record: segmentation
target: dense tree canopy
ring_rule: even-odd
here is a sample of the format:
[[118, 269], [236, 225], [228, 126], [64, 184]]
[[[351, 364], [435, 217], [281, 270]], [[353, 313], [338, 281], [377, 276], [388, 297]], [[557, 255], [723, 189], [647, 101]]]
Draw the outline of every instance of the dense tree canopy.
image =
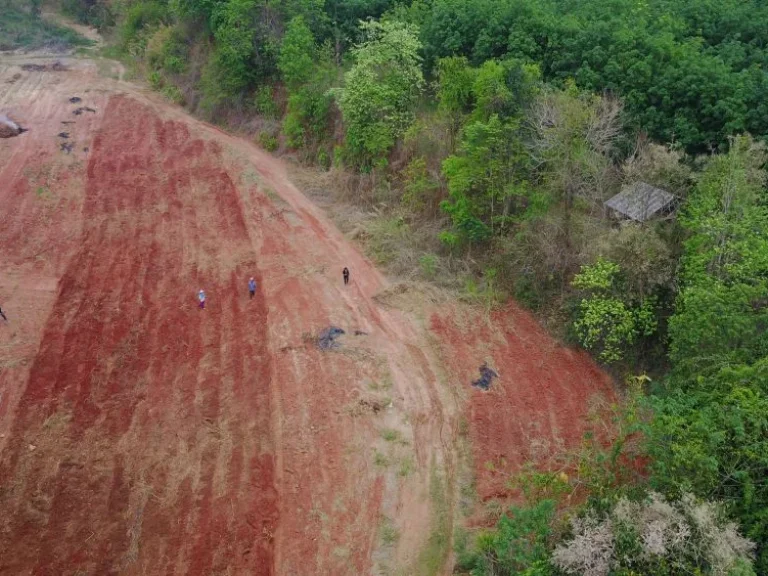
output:
[[423, 79], [418, 52], [420, 47], [415, 31], [400, 23], [391, 21], [371, 22], [360, 24], [365, 34], [364, 39], [352, 52], [354, 63], [345, 76], [344, 86], [336, 91], [338, 102], [346, 127], [346, 154], [355, 162], [364, 167], [369, 167], [386, 159], [386, 155], [413, 121], [415, 108], [423, 86]]
[[660, 141], [680, 143], [690, 151], [699, 152], [726, 145], [729, 136], [746, 130], [757, 137], [768, 137], [768, 7], [759, 0], [649, 0], [639, 4], [633, 0], [444, 0], [292, 0], [284, 2], [269, 0], [150, 0], [117, 4], [101, 0], [65, 0], [66, 9], [87, 21], [114, 22], [113, 11], [149, 4], [160, 6], [165, 14], [202, 24], [214, 40], [215, 54], [210, 64], [215, 80], [207, 83], [209, 92], [221, 81], [225, 97], [253, 88], [262, 80], [276, 76], [278, 45], [290, 19], [301, 15], [320, 46], [328, 42], [338, 65], [344, 62], [350, 48], [361, 39], [360, 21], [375, 18], [406, 21], [419, 27], [426, 75], [438, 76], [441, 58], [466, 57], [474, 67], [488, 60], [518, 59], [538, 64], [544, 81], [561, 83], [573, 78], [580, 88], [600, 93], [609, 92], [624, 99], [630, 125]]
[[433, 0], [421, 27], [427, 61], [432, 66], [441, 57], [461, 55], [476, 63], [506, 56], [528, 59], [539, 64], [546, 80], [559, 81], [573, 77], [583, 89], [614, 92], [625, 100], [633, 125], [660, 140], [679, 142], [694, 151], [727, 143], [727, 135], [746, 130], [758, 135], [768, 134], [765, 97], [768, 86], [764, 67], [768, 56], [768, 11], [762, 1], [728, 2], [650, 0], [641, 4], [626, 0], [592, 0], [585, 2], [562, 0]]
[[685, 245], [676, 311], [670, 322], [671, 354], [674, 369], [669, 384], [670, 394], [653, 402], [657, 416], [653, 424], [650, 444], [656, 483], [668, 489], [693, 491], [723, 499], [743, 522], [745, 533], [759, 543], [761, 573], [768, 569], [768, 486], [765, 481], [768, 476], [768, 282], [768, 205], [766, 201], [765, 147], [744, 136], [733, 140], [729, 154], [711, 158], [680, 220], [691, 233]]

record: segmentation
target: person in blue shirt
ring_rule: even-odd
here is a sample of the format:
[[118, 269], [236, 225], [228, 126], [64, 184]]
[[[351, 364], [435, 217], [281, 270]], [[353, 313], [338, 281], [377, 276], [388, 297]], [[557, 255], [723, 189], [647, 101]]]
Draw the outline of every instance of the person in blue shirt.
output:
[[251, 277], [248, 283], [248, 287], [251, 300], [255, 295], [257, 284], [254, 278], [255, 277]]
[[199, 306], [200, 310], [205, 308], [206, 295], [202, 287], [199, 291], [198, 296], [199, 302]]

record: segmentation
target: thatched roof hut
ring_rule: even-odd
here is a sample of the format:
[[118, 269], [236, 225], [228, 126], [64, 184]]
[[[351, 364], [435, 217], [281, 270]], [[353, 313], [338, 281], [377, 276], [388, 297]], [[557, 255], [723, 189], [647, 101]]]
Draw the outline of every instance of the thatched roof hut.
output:
[[644, 222], [652, 218], [670, 213], [675, 208], [675, 195], [643, 182], [636, 182], [628, 186], [624, 187], [620, 193], [605, 202], [605, 206], [619, 216], [639, 222]]

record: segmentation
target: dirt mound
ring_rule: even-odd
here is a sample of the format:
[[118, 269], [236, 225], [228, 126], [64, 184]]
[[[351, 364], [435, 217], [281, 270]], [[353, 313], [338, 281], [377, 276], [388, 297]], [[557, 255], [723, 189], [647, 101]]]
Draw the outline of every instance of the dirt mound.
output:
[[22, 70], [29, 72], [47, 72], [45, 71], [58, 72], [67, 71], [68, 67], [59, 61], [54, 62], [49, 64], [43, 64], [27, 63], [20, 66]]
[[0, 138], [9, 138], [17, 136], [25, 131], [25, 130], [5, 115], [0, 114]]

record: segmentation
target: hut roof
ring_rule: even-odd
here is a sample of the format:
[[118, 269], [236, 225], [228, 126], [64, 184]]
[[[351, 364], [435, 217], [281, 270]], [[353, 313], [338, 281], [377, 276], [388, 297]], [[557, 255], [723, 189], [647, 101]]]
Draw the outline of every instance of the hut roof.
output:
[[643, 182], [636, 182], [624, 188], [618, 195], [605, 202], [606, 206], [635, 221], [644, 222], [671, 205], [676, 197], [670, 193]]

